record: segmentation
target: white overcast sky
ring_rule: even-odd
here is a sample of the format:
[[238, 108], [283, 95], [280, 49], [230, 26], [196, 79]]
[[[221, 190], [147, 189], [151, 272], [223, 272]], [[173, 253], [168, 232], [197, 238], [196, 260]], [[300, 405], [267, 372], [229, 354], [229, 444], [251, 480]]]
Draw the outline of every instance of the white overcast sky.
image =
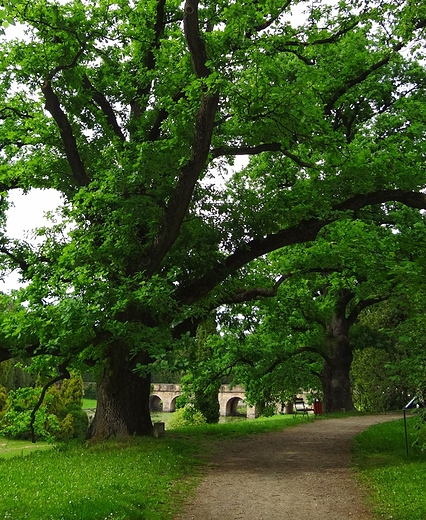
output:
[[[49, 225], [49, 221], [45, 217], [46, 212], [55, 210], [61, 203], [60, 193], [52, 189], [48, 190], [33, 189], [28, 194], [24, 195], [22, 190], [13, 190], [10, 192], [9, 199], [14, 204], [7, 212], [7, 219], [6, 236], [11, 239], [24, 239], [31, 241], [32, 231], [36, 228]], [[3, 281], [0, 280], [0, 292], [8, 292], [19, 287], [18, 277], [17, 273], [12, 273], [5, 277]]]
[[32, 189], [29, 193], [24, 195], [22, 190], [13, 190], [9, 192], [9, 200], [14, 204], [9, 209], [7, 213], [8, 222], [7, 223], [7, 237], [16, 239], [29, 238], [29, 232], [38, 227], [45, 226], [48, 222], [45, 217], [46, 212], [55, 210], [61, 203], [61, 198], [59, 192], [51, 189], [47, 190], [36, 189]]

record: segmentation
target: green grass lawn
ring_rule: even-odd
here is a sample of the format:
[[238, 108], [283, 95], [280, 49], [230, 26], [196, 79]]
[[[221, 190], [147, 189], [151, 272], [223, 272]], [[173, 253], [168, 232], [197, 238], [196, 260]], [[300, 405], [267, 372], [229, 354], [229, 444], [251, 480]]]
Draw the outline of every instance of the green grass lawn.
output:
[[[16, 520], [130, 520], [171, 520], [194, 490], [201, 476], [201, 470], [217, 446], [245, 435], [267, 432], [298, 424], [309, 419], [292, 415], [214, 425], [205, 425], [170, 431], [162, 438], [136, 438], [126, 442], [111, 441], [98, 445], [68, 445], [30, 452], [31, 443], [0, 440], [0, 518]], [[399, 420], [374, 426], [355, 438], [354, 459], [359, 476], [372, 492], [373, 507], [381, 518], [396, 520], [426, 520], [426, 495], [423, 491], [426, 480], [426, 455], [410, 447], [409, 458], [406, 458], [403, 422]], [[411, 419], [409, 423], [410, 445], [415, 435]], [[22, 453], [30, 453], [27, 457], [15, 456]]]
[[191, 494], [200, 478], [200, 470], [208, 461], [208, 456], [221, 442], [250, 434], [276, 430], [295, 425], [308, 419], [279, 416], [278, 417], [214, 425], [205, 425], [170, 431], [162, 438], [136, 438], [126, 442], [113, 441], [93, 446], [70, 445], [63, 448], [34, 452], [29, 456], [0, 461], [0, 518], [18, 520], [104, 520], [171, 520], [182, 505], [183, 501]]
[[83, 401], [83, 409], [95, 409], [97, 405], [97, 403], [96, 399], [88, 399], [84, 398]]
[[373, 508], [381, 518], [396, 520], [426, 520], [426, 453], [414, 448], [412, 444], [415, 438], [414, 421], [410, 418], [407, 422], [409, 437], [409, 457], [406, 456], [403, 420], [375, 425], [356, 437], [354, 449], [354, 460], [361, 479], [372, 492]]
[[38, 442], [35, 444], [31, 443], [31, 441], [11, 440], [10, 439], [0, 438], [0, 459], [6, 459], [18, 456], [23, 456], [28, 455], [34, 451], [43, 450], [48, 449], [53, 447], [45, 442]]

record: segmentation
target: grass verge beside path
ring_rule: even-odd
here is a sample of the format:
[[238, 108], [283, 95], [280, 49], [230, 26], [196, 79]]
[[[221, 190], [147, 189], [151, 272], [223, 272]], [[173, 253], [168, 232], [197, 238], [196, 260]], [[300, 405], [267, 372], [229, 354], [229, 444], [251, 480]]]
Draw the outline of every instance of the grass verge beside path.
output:
[[371, 427], [356, 437], [354, 447], [354, 461], [361, 480], [371, 492], [373, 509], [381, 518], [396, 520], [426, 520], [426, 454], [412, 446], [415, 438], [414, 423], [412, 418], [407, 421], [409, 444], [409, 457], [406, 456], [404, 428], [403, 420], [399, 420], [380, 424]]
[[272, 418], [252, 420], [226, 424], [205, 425], [170, 431], [162, 438], [137, 438], [124, 442], [112, 441], [92, 446], [71, 445], [46, 451], [37, 451], [28, 456], [5, 460], [0, 458], [0, 519], [25, 520], [171, 520], [199, 482], [202, 466], [208, 462], [208, 457], [216, 447], [218, 442], [230, 441], [241, 436], [277, 430], [311, 420], [292, 416], [277, 416]]

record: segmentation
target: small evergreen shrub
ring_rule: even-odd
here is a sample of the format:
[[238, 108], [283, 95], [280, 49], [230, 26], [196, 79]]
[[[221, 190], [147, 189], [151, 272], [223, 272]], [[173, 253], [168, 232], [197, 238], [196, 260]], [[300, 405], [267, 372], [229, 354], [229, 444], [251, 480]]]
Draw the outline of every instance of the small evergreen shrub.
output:
[[64, 412], [68, 411], [59, 424], [59, 428], [55, 436], [55, 440], [62, 441], [68, 441], [73, 439], [84, 440], [89, 423], [87, 414], [82, 410], [74, 406], [67, 408]]
[[84, 392], [84, 397], [87, 399], [97, 399], [97, 385], [94, 383], [89, 383], [85, 389]]
[[3, 412], [3, 410], [5, 410], [7, 403], [7, 391], [5, 387], [4, 386], [0, 386], [0, 417], [2, 416]]
[[[77, 439], [84, 440], [89, 424], [89, 420], [86, 412], [82, 408], [75, 404], [71, 403], [65, 407], [61, 415], [62, 419], [61, 423], [66, 420], [72, 424], [72, 430], [70, 430], [68, 435], [68, 439]], [[67, 425], [68, 430], [70, 429]]]

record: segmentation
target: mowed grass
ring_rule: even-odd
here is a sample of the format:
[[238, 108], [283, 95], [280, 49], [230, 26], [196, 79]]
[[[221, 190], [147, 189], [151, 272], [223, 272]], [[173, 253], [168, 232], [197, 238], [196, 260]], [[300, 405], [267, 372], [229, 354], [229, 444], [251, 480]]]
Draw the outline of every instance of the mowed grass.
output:
[[95, 399], [88, 399], [84, 398], [83, 401], [83, 409], [95, 409], [97, 405], [97, 400]]
[[5, 459], [14, 457], [19, 456], [24, 456], [29, 454], [36, 450], [40, 450], [49, 449], [53, 447], [45, 442], [38, 442], [34, 444], [30, 441], [12, 440], [8, 439], [0, 438], [0, 459]]
[[361, 479], [371, 491], [373, 509], [381, 518], [396, 520], [426, 520], [426, 454], [412, 446], [415, 439], [414, 419], [410, 418], [407, 422], [409, 449], [409, 457], [406, 456], [404, 425], [403, 420], [375, 425], [356, 437], [354, 448], [354, 460]]
[[272, 418], [252, 420], [226, 424], [206, 425], [170, 431], [162, 438], [135, 438], [128, 441], [111, 441], [96, 445], [72, 445], [45, 451], [37, 451], [26, 457], [16, 457], [12, 459], [0, 459], [0, 519], [25, 520], [67, 520], [71, 519], [88, 520], [167, 520], [172, 519], [195, 488], [201, 477], [201, 470], [208, 461], [208, 456], [222, 443], [246, 435], [276, 430], [295, 425], [310, 419], [288, 416], [277, 416]]

